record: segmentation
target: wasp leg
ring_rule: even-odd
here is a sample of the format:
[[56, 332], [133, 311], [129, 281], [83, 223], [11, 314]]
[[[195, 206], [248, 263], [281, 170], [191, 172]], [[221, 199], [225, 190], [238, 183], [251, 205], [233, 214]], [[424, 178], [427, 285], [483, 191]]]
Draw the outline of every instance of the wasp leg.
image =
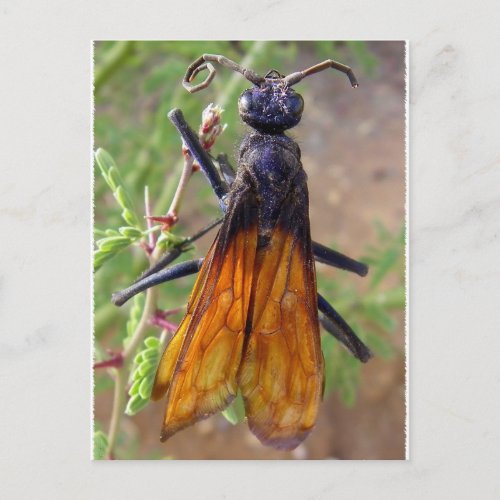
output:
[[225, 180], [230, 187], [235, 179], [236, 173], [235, 169], [231, 164], [226, 153], [220, 153], [215, 159], [218, 164], [221, 171]]
[[219, 199], [222, 210], [225, 211], [225, 207], [224, 200], [229, 190], [227, 183], [221, 178], [218, 171], [207, 152], [203, 148], [197, 136], [187, 123], [180, 109], [173, 109], [168, 113], [168, 117], [178, 131], [182, 138], [186, 147], [188, 148], [191, 154], [200, 166], [216, 195]]
[[368, 266], [345, 255], [329, 248], [317, 242], [313, 241], [312, 244], [314, 257], [317, 261], [334, 267], [353, 272], [363, 277], [367, 275], [368, 271]]
[[363, 362], [367, 362], [373, 355], [366, 345], [361, 341], [347, 323], [333, 307], [318, 292], [318, 308], [321, 313], [320, 318], [320, 322], [327, 332], [333, 335], [338, 340], [347, 347], [352, 354], [358, 359]]
[[139, 280], [129, 287], [119, 292], [114, 293], [111, 300], [116, 306], [121, 306], [131, 298], [141, 292], [159, 284], [182, 277], [197, 273], [200, 269], [204, 259], [200, 258], [180, 263]]
[[138, 279], [132, 283], [135, 284], [149, 276], [153, 275], [164, 268], [178, 258], [181, 254], [189, 249], [189, 245], [203, 236], [218, 225], [222, 223], [223, 218], [219, 218], [214, 221], [193, 235], [185, 239], [177, 245], [176, 245], [168, 252], [163, 255], [155, 265], [145, 271]]

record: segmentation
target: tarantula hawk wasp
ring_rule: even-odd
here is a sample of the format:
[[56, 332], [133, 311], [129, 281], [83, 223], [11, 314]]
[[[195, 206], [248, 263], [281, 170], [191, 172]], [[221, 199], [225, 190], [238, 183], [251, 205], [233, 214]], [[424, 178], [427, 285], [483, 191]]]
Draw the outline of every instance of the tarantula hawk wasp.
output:
[[[166, 408], [161, 437], [162, 442], [182, 429], [226, 408], [240, 390], [243, 397], [249, 427], [263, 444], [289, 450], [301, 443], [314, 427], [324, 387], [324, 362], [320, 344], [319, 322], [364, 363], [372, 356], [370, 351], [329, 303], [317, 293], [314, 260], [365, 276], [368, 270], [366, 265], [311, 240], [308, 207], [307, 178], [301, 163], [299, 145], [283, 133], [299, 123], [304, 107], [303, 98], [291, 88], [306, 77], [331, 67], [345, 73], [354, 88], [358, 85], [352, 69], [331, 59], [305, 70], [285, 76], [272, 69], [264, 77], [220, 55], [204, 54], [188, 67], [182, 84], [191, 93], [209, 86], [216, 73], [213, 62], [240, 73], [254, 85], [239, 96], [239, 115], [251, 128], [240, 145], [236, 175], [227, 165], [222, 165], [222, 176], [179, 110], [174, 108], [168, 115], [191, 154], [201, 167], [220, 202], [224, 214], [221, 227], [206, 257], [163, 268], [178, 255], [168, 255], [127, 289], [114, 295], [113, 302], [119, 306], [134, 295], [152, 286], [190, 274], [199, 273], [187, 307], [187, 313], [161, 358], [152, 392], [152, 400], [158, 400], [166, 396]], [[202, 83], [192, 86], [192, 81], [202, 70], [208, 70], [208, 75]]]

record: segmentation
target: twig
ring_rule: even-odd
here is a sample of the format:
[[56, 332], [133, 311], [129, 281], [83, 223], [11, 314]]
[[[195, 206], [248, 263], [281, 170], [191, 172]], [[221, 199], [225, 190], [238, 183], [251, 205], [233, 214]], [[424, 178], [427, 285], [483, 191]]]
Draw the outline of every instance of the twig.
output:
[[156, 234], [152, 230], [153, 226], [151, 218], [151, 208], [149, 194], [149, 189], [146, 184], [144, 191], [145, 212], [147, 228], [148, 232], [148, 242], [151, 252], [155, 248], [156, 242]]
[[[136, 350], [143, 340], [149, 325], [149, 320], [154, 314], [156, 310], [157, 289], [153, 287], [147, 290], [144, 308], [141, 318], [123, 354], [123, 364], [121, 368], [115, 369], [115, 385], [113, 407], [108, 436], [108, 446], [106, 455], [109, 460], [114, 457], [114, 451], [122, 417], [126, 406], [126, 387], [130, 370], [130, 365]], [[153, 259], [155, 258], [153, 253], [150, 258], [151, 264], [154, 264]]]
[[189, 154], [184, 154], [184, 164], [180, 179], [177, 188], [170, 206], [168, 210], [167, 215], [173, 217], [175, 221], [178, 216], [180, 205], [188, 183], [191, 176], [193, 172], [193, 165], [194, 161], [193, 157]]

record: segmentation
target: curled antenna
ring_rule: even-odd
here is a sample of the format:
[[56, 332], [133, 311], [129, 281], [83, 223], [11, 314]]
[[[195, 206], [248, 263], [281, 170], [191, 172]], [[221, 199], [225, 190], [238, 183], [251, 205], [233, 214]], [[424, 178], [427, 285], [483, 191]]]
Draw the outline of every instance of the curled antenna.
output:
[[322, 71], [329, 68], [332, 68], [344, 73], [347, 75], [353, 88], [359, 87], [359, 85], [351, 68], [350, 67], [336, 61], [330, 59], [322, 62], [303, 71], [293, 73], [285, 77], [284, 81], [288, 86], [292, 86], [299, 82], [303, 79], [308, 76]]
[[[252, 71], [221, 55], [207, 54], [203, 54], [188, 67], [182, 82], [184, 87], [192, 94], [208, 87], [216, 75], [216, 71], [211, 62], [216, 62], [225, 67], [242, 74], [248, 80], [254, 84], [259, 85], [269, 80], [277, 81], [276, 75], [282, 76], [277, 71], [273, 70], [263, 77]], [[351, 68], [339, 62], [330, 59], [322, 62], [303, 71], [293, 73], [281, 79], [287, 87], [291, 87], [306, 77], [329, 68], [335, 69], [347, 75], [353, 88], [358, 87], [358, 83]], [[199, 73], [208, 69], [208, 74], [204, 81], [199, 84], [195, 85], [191, 83]]]
[[[211, 62], [216, 62], [223, 66], [240, 73], [249, 81], [257, 85], [265, 81], [265, 78], [250, 70], [221, 55], [207, 54], [203, 54], [188, 67], [182, 83], [185, 88], [191, 93], [199, 91], [209, 86], [214, 77], [215, 77], [216, 71]], [[190, 84], [196, 76], [203, 70], [208, 70], [209, 73], [202, 83], [195, 85]]]

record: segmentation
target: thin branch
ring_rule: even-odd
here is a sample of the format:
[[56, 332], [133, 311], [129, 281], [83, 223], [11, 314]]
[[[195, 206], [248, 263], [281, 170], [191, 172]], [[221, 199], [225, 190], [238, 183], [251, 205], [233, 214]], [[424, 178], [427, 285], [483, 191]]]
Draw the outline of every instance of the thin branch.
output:
[[[123, 354], [123, 365], [119, 368], [115, 369], [115, 385], [113, 407], [108, 434], [108, 446], [106, 455], [108, 459], [114, 458], [114, 451], [118, 434], [125, 409], [126, 403], [126, 389], [128, 378], [130, 371], [130, 365], [136, 350], [143, 340], [149, 326], [149, 320], [154, 314], [156, 310], [156, 303], [158, 294], [157, 289], [153, 287], [146, 291], [146, 299], [143, 312], [140, 320]], [[151, 264], [154, 264], [153, 259], [155, 258], [154, 253], [151, 256]]]
[[177, 219], [179, 211], [183, 196], [186, 190], [187, 185], [192, 175], [193, 171], [193, 165], [194, 161], [193, 157], [189, 154], [184, 154], [184, 163], [183, 168], [179, 182], [177, 188], [170, 206], [168, 210], [167, 215], [173, 218], [174, 224]]
[[156, 235], [152, 230], [153, 226], [153, 222], [151, 219], [151, 207], [149, 193], [149, 189], [147, 184], [144, 189], [144, 194], [145, 212], [146, 220], [148, 235], [148, 243], [151, 251], [155, 248], [156, 242]]

